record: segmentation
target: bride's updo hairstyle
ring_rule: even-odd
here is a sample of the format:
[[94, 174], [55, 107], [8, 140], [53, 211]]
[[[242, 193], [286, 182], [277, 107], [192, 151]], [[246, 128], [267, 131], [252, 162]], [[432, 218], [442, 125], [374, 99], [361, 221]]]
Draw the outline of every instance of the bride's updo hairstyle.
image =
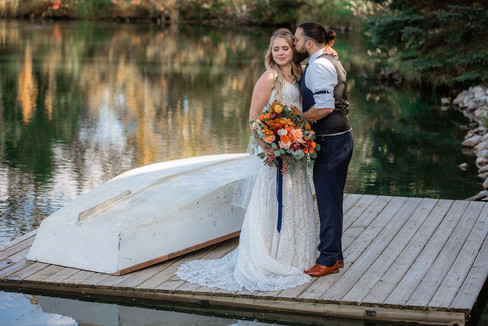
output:
[[294, 46], [294, 41], [295, 39], [293, 35], [289, 30], [285, 28], [281, 28], [274, 33], [271, 37], [269, 46], [266, 52], [265, 59], [265, 63], [266, 69], [272, 71], [274, 76], [274, 87], [278, 100], [282, 101], [282, 97], [281, 93], [285, 82], [285, 77], [279, 65], [273, 60], [272, 49], [274, 41], [278, 38], [284, 39], [293, 51], [294, 58], [291, 62], [291, 72], [298, 80], [304, 72], [300, 64], [297, 64], [295, 58], [297, 57], [297, 53]]
[[324, 26], [316, 22], [306, 22], [301, 24], [297, 27], [302, 29], [304, 37], [309, 40], [313, 41], [318, 45], [332, 45], [336, 37], [336, 33], [332, 30], [326, 31]]

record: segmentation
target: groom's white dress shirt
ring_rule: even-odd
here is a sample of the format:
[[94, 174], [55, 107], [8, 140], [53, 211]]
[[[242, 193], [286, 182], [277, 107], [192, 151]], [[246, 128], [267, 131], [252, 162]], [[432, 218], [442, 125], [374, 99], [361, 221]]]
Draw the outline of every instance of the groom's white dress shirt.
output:
[[[338, 82], [337, 73], [332, 63], [327, 58], [317, 58], [324, 53], [322, 48], [320, 50], [316, 52], [310, 57], [305, 77], [305, 83], [308, 89], [313, 92], [314, 100], [315, 102], [314, 107], [318, 109], [335, 109], [334, 88]], [[315, 93], [320, 92], [319, 95]]]

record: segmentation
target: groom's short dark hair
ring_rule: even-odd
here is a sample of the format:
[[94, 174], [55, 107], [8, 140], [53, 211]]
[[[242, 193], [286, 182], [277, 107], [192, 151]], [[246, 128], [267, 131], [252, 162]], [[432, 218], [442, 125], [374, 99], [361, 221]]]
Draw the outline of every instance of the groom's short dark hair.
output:
[[304, 22], [297, 27], [303, 29], [303, 35], [307, 38], [313, 40], [315, 43], [320, 44], [327, 44], [328, 42], [327, 33], [325, 27], [319, 23], [315, 22]]

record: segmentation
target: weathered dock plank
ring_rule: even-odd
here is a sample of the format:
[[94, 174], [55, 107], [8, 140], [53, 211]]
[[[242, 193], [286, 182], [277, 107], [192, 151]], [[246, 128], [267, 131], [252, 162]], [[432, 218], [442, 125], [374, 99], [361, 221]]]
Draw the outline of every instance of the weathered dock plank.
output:
[[[386, 207], [382, 209], [380, 213], [376, 215], [372, 222], [368, 224], [368, 228], [367, 232], [363, 232], [356, 237], [348, 237], [348, 234], [354, 230], [349, 228], [344, 232], [343, 241], [343, 245], [345, 265], [341, 272], [337, 274], [330, 275], [326, 277], [320, 278], [313, 283], [308, 289], [298, 296], [298, 299], [306, 301], [316, 301], [323, 296], [324, 292], [330, 288], [343, 277], [348, 270], [356, 263], [356, 257], [365, 250], [376, 237], [385, 225], [385, 219], [390, 219], [397, 214], [406, 202], [406, 198], [396, 197], [389, 201]], [[328, 301], [325, 298], [321, 300]]]
[[[372, 304], [383, 303], [404, 276], [410, 269], [424, 247], [440, 224], [452, 205], [453, 201], [444, 200], [440, 200], [420, 228], [411, 239], [405, 248], [390, 266], [385, 266], [382, 265], [385, 258], [382, 258], [373, 265], [364, 278], [371, 280], [366, 287], [365, 292], [359, 295], [355, 300], [368, 304]], [[352, 298], [347, 298], [352, 301]], [[388, 268], [385, 272], [386, 267]]]
[[344, 214], [343, 229], [346, 229], [352, 224], [370, 207], [371, 207], [371, 203], [375, 201], [378, 197], [369, 195], [370, 196], [364, 195], [355, 203], [353, 207], [346, 212]]
[[33, 264], [33, 262], [27, 261], [25, 258], [28, 252], [29, 248], [25, 248], [25, 249], [9, 257], [9, 262], [12, 262], [0, 271], [0, 279], [6, 278], [7, 276], [8, 275], [24, 268], [29, 265]]
[[456, 258], [478, 218], [484, 204], [480, 202], [471, 202], [461, 220], [462, 222], [458, 224], [447, 241], [428, 272], [418, 285], [415, 291], [407, 302], [409, 306], [427, 307], [429, 303], [439, 288], [445, 277], [449, 271], [454, 265], [453, 264]]
[[108, 279], [112, 275], [109, 275], [101, 273], [93, 273], [93, 274], [84, 279], [77, 284], [81, 283], [85, 286], [88, 286], [97, 287], [103, 282]]
[[480, 291], [487, 280], [488, 272], [488, 239], [485, 238], [483, 245], [477, 256], [475, 261], [461, 287], [451, 305], [449, 309], [458, 309], [469, 313], [476, 301]]
[[79, 272], [79, 270], [72, 268], [63, 268], [63, 269], [53, 274], [45, 279], [45, 282], [50, 283], [60, 284], [61, 283], [66, 279], [75, 274]]
[[26, 264], [23, 268], [15, 270], [10, 273], [9, 273], [4, 277], [10, 280], [23, 280], [30, 276], [31, 275], [40, 271], [49, 266], [49, 264], [41, 263], [33, 263], [29, 264]]
[[[12, 246], [7, 248], [0, 252], [0, 260], [2, 260], [6, 258], [9, 258], [14, 255], [26, 249], [30, 248], [35, 238], [31, 236], [26, 239], [22, 241], [13, 241]], [[24, 257], [26, 256], [21, 256]]]
[[[429, 216], [440, 216], [440, 214], [428, 214], [435, 208], [438, 201], [431, 199], [424, 199], [422, 203], [412, 215], [404, 226], [391, 242], [387, 246], [382, 253], [362, 275], [354, 286], [342, 299], [343, 302], [347, 302], [360, 303], [364, 298], [379, 281], [389, 268], [396, 260], [399, 255], [404, 251], [410, 241], [424, 224]], [[446, 207], [441, 213], [447, 211]], [[440, 223], [439, 218], [436, 223]]]
[[344, 198], [343, 205], [343, 211], [345, 215], [351, 208], [353, 208], [357, 201], [358, 201], [365, 195], [353, 194], [346, 194]]
[[3, 254], [8, 251], [5, 250], [9, 248], [14, 248], [17, 244], [31, 238], [31, 244], [33, 240], [34, 242], [34, 238], [37, 232], [37, 230], [33, 230], [29, 232], [8, 242], [1, 245], [0, 246], [0, 250], [1, 256], [0, 254], [0, 259], [3, 259]]
[[415, 261], [409, 268], [406, 274], [400, 280], [395, 278], [395, 287], [389, 296], [383, 299], [385, 301], [378, 301], [388, 305], [401, 307], [404, 306], [418, 286], [419, 280], [423, 279], [447, 240], [449, 236], [460, 220], [470, 202], [456, 201], [453, 205], [434, 234]]
[[[345, 294], [359, 281], [369, 268], [379, 257], [392, 240], [400, 231], [405, 224], [413, 217], [417, 216], [416, 211], [430, 208], [434, 205], [430, 203], [425, 204], [426, 201], [419, 198], [411, 198], [406, 201], [402, 209], [395, 216], [391, 221], [391, 223], [385, 224], [385, 226], [374, 240], [356, 257], [354, 265], [344, 273], [342, 278], [332, 285], [321, 297], [326, 300], [341, 301]], [[427, 207], [422, 206], [424, 203]]]
[[357, 208], [346, 213], [345, 218], [346, 220], [350, 214], [357, 216], [353, 223], [349, 224], [344, 224], [343, 229], [343, 247], [347, 248], [351, 242], [352, 242], [362, 233], [381, 212], [388, 204], [391, 201], [392, 197], [388, 196], [375, 197], [373, 196], [368, 196], [369, 201], [368, 206], [360, 206], [361, 210]]
[[176, 271], [178, 266], [185, 262], [197, 259], [199, 259], [215, 248], [218, 245], [214, 245], [209, 247], [199, 250], [178, 258], [162, 263], [160, 272], [156, 274], [152, 277], [135, 287], [137, 289], [155, 289], [166, 281], [173, 276]]
[[64, 269], [64, 267], [55, 265], [50, 265], [45, 268], [24, 278], [25, 280], [36, 281], [44, 281], [51, 276], [56, 273]]
[[90, 271], [80, 270], [78, 272], [66, 278], [61, 282], [64, 284], [68, 284], [74, 286], [76, 286], [78, 284], [82, 284], [82, 281], [94, 275], [95, 275], [95, 273]]
[[456, 268], [450, 268], [447, 274], [435, 295], [429, 303], [429, 306], [444, 308], [450, 308], [455, 297], [462, 286], [461, 280], [465, 280], [474, 263], [483, 243], [486, 239], [488, 232], [488, 206], [484, 205], [484, 207], [467, 239], [452, 266]]

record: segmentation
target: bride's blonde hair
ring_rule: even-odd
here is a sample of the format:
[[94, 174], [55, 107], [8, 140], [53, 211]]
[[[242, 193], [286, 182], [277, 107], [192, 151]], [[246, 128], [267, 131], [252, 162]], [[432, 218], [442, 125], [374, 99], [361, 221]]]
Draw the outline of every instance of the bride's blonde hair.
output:
[[281, 38], [285, 40], [293, 51], [293, 58], [291, 62], [291, 72], [294, 77], [298, 79], [302, 76], [303, 70], [299, 62], [296, 62], [297, 57], [297, 53], [294, 46], [294, 41], [295, 39], [293, 35], [287, 28], [282, 28], [278, 30], [271, 36], [270, 43], [265, 55], [265, 63], [266, 69], [272, 71], [274, 76], [274, 87], [276, 91], [277, 100], [282, 101], [282, 91], [285, 81], [285, 77], [279, 65], [273, 60], [272, 49], [274, 41], [278, 38]]

